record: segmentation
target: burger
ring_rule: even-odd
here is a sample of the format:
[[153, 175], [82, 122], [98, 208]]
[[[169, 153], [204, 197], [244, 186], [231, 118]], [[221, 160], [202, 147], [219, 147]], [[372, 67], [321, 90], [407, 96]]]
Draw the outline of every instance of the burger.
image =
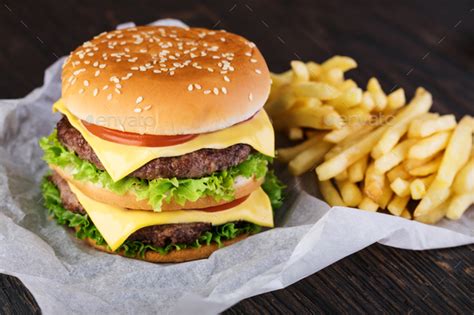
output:
[[74, 229], [76, 237], [99, 250], [153, 262], [178, 262], [205, 258], [220, 247], [230, 245], [265, 228], [273, 227], [273, 209], [281, 205], [283, 186], [269, 169], [274, 153], [274, 131], [263, 106], [269, 94], [271, 82], [268, 67], [254, 43], [229, 32], [194, 28], [146, 26], [117, 30], [100, 34], [73, 51], [64, 63], [62, 73], [62, 96], [53, 106], [53, 111], [63, 115], [53, 132], [39, 141], [50, 170], [42, 182], [43, 201], [53, 219], [60, 224]]

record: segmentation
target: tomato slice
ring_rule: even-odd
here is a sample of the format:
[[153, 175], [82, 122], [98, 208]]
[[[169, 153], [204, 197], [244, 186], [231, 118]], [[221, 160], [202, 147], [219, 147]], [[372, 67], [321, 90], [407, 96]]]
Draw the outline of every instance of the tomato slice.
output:
[[[149, 147], [160, 147], [171, 146], [187, 142], [197, 137], [200, 134], [174, 135], [160, 135], [140, 134], [116, 130], [89, 123], [81, 119], [82, 123], [87, 130], [96, 136], [102, 139], [120, 144], [136, 146]], [[252, 119], [258, 112], [249, 118], [236, 124], [240, 124]]]
[[92, 124], [85, 121], [81, 121], [85, 128], [94, 135], [102, 139], [109, 141], [126, 145], [148, 147], [160, 147], [171, 146], [187, 142], [198, 136], [200, 134], [176, 135], [160, 135], [140, 134], [120, 131]]
[[248, 195], [234, 200], [228, 203], [220, 205], [204, 208], [198, 209], [195, 210], [210, 212], [216, 212], [226, 210], [237, 206], [245, 201], [250, 196]]

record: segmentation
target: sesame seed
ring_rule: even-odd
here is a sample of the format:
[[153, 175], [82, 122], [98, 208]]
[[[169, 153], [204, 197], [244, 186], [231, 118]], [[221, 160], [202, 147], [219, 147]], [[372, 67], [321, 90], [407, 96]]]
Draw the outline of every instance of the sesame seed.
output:
[[219, 89], [218, 88], [214, 88], [213, 91], [214, 94], [217, 95], [219, 94]]
[[222, 87], [221, 90], [223, 94], [227, 94], [227, 89], [224, 87]]
[[257, 69], [254, 71], [258, 74], [261, 74], [262, 73], [261, 70]]
[[114, 86], [118, 89], [121, 89], [122, 87], [123, 86], [119, 83], [118, 83]]
[[95, 77], [98, 77], [100, 74], [100, 70], [97, 70], [95, 73]]
[[193, 89], [193, 84], [189, 84], [187, 88], [189, 90], [187, 91], [192, 91]]
[[203, 93], [206, 94], [206, 95], [211, 93], [211, 91], [209, 90], [204, 90]]
[[148, 105], [143, 108], [146, 112], [148, 110], [153, 106], [150, 105]]
[[250, 57], [253, 55], [249, 52], [246, 52], [245, 55]]
[[112, 100], [112, 94], [108, 94], [107, 99], [108, 101]]
[[135, 108], [134, 111], [135, 113], [139, 113], [143, 111], [142, 110], [141, 108]]
[[201, 90], [202, 87], [200, 87], [202, 86], [198, 84], [194, 84], [194, 87], [199, 90]]
[[225, 75], [224, 78], [224, 79], [226, 82], [230, 82], [230, 81], [229, 77]]
[[146, 67], [142, 66], [140, 66], [139, 69], [141, 71], [146, 71]]
[[121, 91], [117, 88], [116, 87], [115, 91], [117, 94], [121, 94]]
[[143, 100], [143, 98], [144, 97], [140, 96], [136, 99], [136, 104], [140, 104]]
[[249, 93], [248, 97], [249, 101], [252, 101], [253, 100], [253, 96], [252, 93]]
[[104, 90], [105, 90], [109, 88], [109, 87], [110, 86], [106, 85], [101, 89]]
[[88, 80], [84, 80], [83, 82], [84, 86], [87, 86], [85, 87], [89, 86], [89, 81]]
[[106, 64], [100, 64], [99, 67], [100, 69], [104, 69], [106, 66]]
[[252, 58], [250, 60], [251, 63], [257, 63], [257, 60]]
[[93, 91], [93, 96], [97, 96], [99, 91], [98, 88], [95, 88]]
[[153, 73], [157, 73], [155, 74], [161, 73], [161, 71], [157, 69], [153, 70]]
[[81, 94], [83, 94], [85, 90], [82, 88], [79, 90], [80, 95]]
[[174, 71], [170, 71], [169, 74], [171, 76], [173, 76], [175, 72]]
[[86, 71], [84, 70], [86, 69], [83, 68], [79, 69], [73, 72], [73, 76], [74, 75], [76, 76], [82, 72]]

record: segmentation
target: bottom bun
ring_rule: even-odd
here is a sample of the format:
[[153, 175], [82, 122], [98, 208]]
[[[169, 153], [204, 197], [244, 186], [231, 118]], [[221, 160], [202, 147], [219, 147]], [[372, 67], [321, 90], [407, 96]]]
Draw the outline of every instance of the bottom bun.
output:
[[[142, 260], [149, 262], [156, 263], [174, 263], [183, 262], [207, 258], [215, 251], [219, 249], [219, 246], [216, 244], [204, 245], [198, 248], [187, 248], [179, 250], [173, 250], [167, 254], [163, 255], [159, 253], [151, 251], [147, 251], [143, 257], [134, 257], [126, 256], [123, 251], [117, 252], [112, 251], [108, 249], [106, 245], [99, 245], [93, 240], [89, 238], [84, 240], [91, 246], [101, 251], [106, 252], [112, 254], [116, 254], [120, 255], [124, 257]], [[246, 238], [249, 234], [243, 234], [233, 239], [223, 242], [223, 247], [228, 246], [233, 244]]]
[[[73, 176], [63, 169], [52, 165], [49, 166], [64, 179], [72, 183], [83, 193], [96, 201], [112, 205], [119, 207], [137, 210], [153, 210], [147, 199], [142, 200], [138, 200], [133, 192], [128, 192], [122, 195], [119, 195], [101, 186], [88, 182], [81, 181], [73, 179]], [[187, 209], [200, 209], [222, 205], [229, 202], [224, 200], [216, 201], [212, 196], [206, 196], [194, 201], [186, 201], [183, 206], [171, 199], [170, 203], [164, 202], [161, 209], [163, 211], [167, 211]], [[251, 178], [238, 177], [234, 184], [235, 200], [249, 195], [260, 187], [263, 182], [263, 178], [259, 179]]]

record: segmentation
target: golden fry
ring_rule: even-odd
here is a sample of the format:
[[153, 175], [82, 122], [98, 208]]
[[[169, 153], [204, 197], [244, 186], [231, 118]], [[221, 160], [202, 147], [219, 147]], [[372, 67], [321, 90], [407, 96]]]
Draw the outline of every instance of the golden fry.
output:
[[387, 173], [387, 177], [391, 183], [392, 182], [394, 181], [398, 178], [400, 178], [406, 180], [411, 178], [411, 176], [405, 169], [403, 165], [399, 165], [395, 167]]
[[474, 204], [474, 191], [469, 192], [471, 193], [467, 193], [453, 196], [450, 201], [446, 215], [449, 219], [454, 220], [458, 220], [462, 215], [470, 206]]
[[377, 142], [372, 151], [372, 157], [376, 159], [389, 152], [398, 142], [405, 133], [407, 131], [409, 123], [417, 116], [426, 112], [430, 109], [432, 102], [432, 95], [420, 87], [417, 94], [406, 107], [402, 108], [389, 123], [387, 128], [382, 135], [379, 141]]
[[306, 65], [308, 72], [309, 72], [310, 80], [314, 81], [317, 80], [320, 75], [322, 70], [320, 65], [314, 62], [310, 61], [311, 62], [307, 62]]
[[421, 140], [417, 143], [413, 145], [410, 149], [408, 153], [408, 158], [415, 159], [423, 159], [427, 158], [432, 157], [441, 151], [445, 149], [448, 143], [451, 133], [452, 132], [446, 131], [444, 132], [437, 133], [430, 136]]
[[298, 61], [291, 61], [291, 67], [293, 71], [293, 79], [292, 77], [293, 82], [305, 82], [309, 81], [310, 75], [309, 77], [309, 72], [304, 62]]
[[344, 181], [338, 181], [336, 182], [338, 187], [344, 203], [348, 206], [353, 207], [357, 206], [362, 200], [362, 194], [358, 186], [355, 184], [347, 180], [342, 180]]
[[327, 181], [320, 181], [319, 184], [319, 188], [322, 195], [324, 199], [329, 205], [334, 206], [346, 206], [343, 201], [339, 193], [333, 185], [330, 180], [325, 180]]
[[458, 172], [468, 160], [471, 154], [472, 142], [472, 130], [470, 124], [469, 118], [466, 117], [462, 119], [453, 132], [445, 151], [436, 179], [448, 187], [452, 184], [455, 176]]
[[433, 115], [428, 119], [423, 120], [416, 123], [415, 122], [411, 124], [408, 133], [408, 137], [418, 137], [423, 138], [434, 134], [438, 132], [451, 130], [456, 127], [456, 121], [454, 115], [446, 115], [439, 117]]
[[390, 187], [395, 194], [400, 197], [406, 197], [410, 195], [410, 185], [411, 181], [409, 180], [404, 180], [400, 178], [396, 178], [390, 185]]
[[343, 56], [334, 56], [321, 64], [321, 68], [326, 71], [331, 70], [329, 69], [337, 68], [343, 71], [344, 72], [348, 71], [357, 67], [357, 64], [355, 60], [349, 57]]
[[434, 173], [438, 170], [442, 160], [443, 156], [439, 155], [438, 157], [420, 166], [413, 168], [411, 168], [408, 172], [410, 175], [415, 176], [426, 176]]
[[387, 110], [392, 110], [390, 111], [396, 110], [402, 107], [406, 104], [406, 99], [404, 91], [401, 87], [391, 93], [387, 96]]
[[341, 108], [348, 108], [353, 107], [357, 105], [361, 102], [362, 98], [362, 91], [361, 89], [357, 87], [353, 87], [346, 90], [338, 97], [334, 99], [328, 101], [327, 104], [332, 106], [337, 109]]
[[298, 96], [305, 97], [315, 97], [321, 100], [328, 100], [336, 98], [342, 94], [336, 88], [329, 84], [321, 82], [314, 82], [304, 82], [293, 85], [293, 92], [295, 96], [300, 97]]
[[274, 124], [277, 129], [292, 127], [304, 127], [318, 129], [337, 129], [344, 126], [344, 121], [336, 111], [331, 106], [322, 106], [317, 108], [298, 108], [290, 111], [280, 117], [275, 117]]
[[322, 132], [318, 132], [309, 139], [295, 146], [286, 148], [281, 148], [277, 150], [277, 156], [278, 160], [284, 162], [288, 162], [294, 158], [299, 154], [304, 151], [312, 147], [320, 144], [326, 133]]
[[411, 139], [407, 139], [396, 146], [389, 152], [385, 154], [379, 158], [375, 160], [374, 164], [375, 166], [375, 170], [380, 173], [385, 173], [392, 169], [403, 161], [403, 160], [407, 155], [411, 147], [417, 140]]
[[368, 165], [368, 161], [369, 157], [368, 154], [360, 159], [350, 166], [348, 170], [349, 180], [354, 183], [359, 182], [361, 182], [364, 178], [365, 173]]
[[422, 222], [428, 224], [434, 224], [441, 220], [446, 214], [450, 201], [448, 200], [443, 202], [437, 206], [433, 208], [428, 212], [423, 215], [414, 217], [416, 221]]
[[380, 205], [380, 201], [382, 197], [384, 189], [386, 179], [384, 173], [378, 173], [375, 168], [375, 166], [372, 162], [367, 168], [365, 177], [364, 186], [363, 190], [365, 195]]
[[451, 193], [449, 188], [443, 180], [439, 180], [437, 176], [432, 183], [418, 205], [415, 209], [414, 214], [415, 219], [419, 217], [431, 216], [431, 213], [448, 199]]
[[398, 216], [400, 216], [405, 209], [410, 199], [410, 196], [403, 197], [395, 196], [390, 202], [387, 207], [388, 211], [392, 214]]
[[380, 137], [385, 131], [386, 126], [382, 126], [372, 132], [368, 134], [359, 141], [338, 154], [330, 159], [324, 162], [315, 169], [321, 181], [322, 180], [332, 178], [346, 169], [351, 165], [364, 156], [369, 153], [374, 145], [378, 141]]
[[296, 155], [288, 164], [290, 172], [295, 176], [298, 176], [304, 173], [313, 168], [323, 160], [325, 155], [333, 145], [333, 144], [321, 141], [316, 144], [305, 150]]
[[361, 102], [360, 106], [368, 112], [371, 112], [375, 107], [375, 103], [373, 98], [370, 92], [367, 91], [363, 93]]
[[412, 218], [412, 216], [408, 210], [409, 209], [404, 209], [400, 216], [406, 219], [411, 220]]
[[463, 194], [471, 192], [474, 193], [474, 157], [471, 152], [471, 156], [469, 160], [461, 169], [457, 174], [453, 183], [453, 191], [457, 194]]
[[339, 129], [333, 130], [327, 134], [324, 138], [324, 141], [334, 143], [338, 143], [340, 142], [355, 132], [362, 129], [364, 125], [362, 124], [356, 123], [352, 123], [354, 124], [347, 124], [341, 128]]
[[383, 91], [379, 82], [376, 78], [372, 77], [374, 78], [369, 79], [367, 86], [367, 89], [371, 94], [374, 101], [375, 106], [375, 110], [380, 111], [382, 111], [386, 108], [387, 104], [387, 97]]
[[369, 198], [370, 197], [364, 196], [360, 204], [358, 206], [359, 209], [368, 211], [372, 212], [376, 212], [378, 210], [379, 206], [378, 204]]

